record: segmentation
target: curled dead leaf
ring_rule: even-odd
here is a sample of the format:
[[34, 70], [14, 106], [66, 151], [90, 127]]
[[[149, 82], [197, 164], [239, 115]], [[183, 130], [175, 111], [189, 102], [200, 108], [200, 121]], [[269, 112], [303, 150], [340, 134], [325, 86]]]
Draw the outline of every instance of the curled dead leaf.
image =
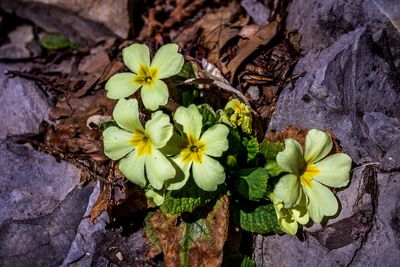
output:
[[279, 23], [275, 21], [264, 26], [258, 31], [249, 39], [242, 43], [243, 44], [239, 49], [237, 54], [228, 65], [228, 68], [231, 73], [231, 84], [234, 80], [235, 74], [238, 68], [246, 58], [252, 54], [258, 47], [262, 45], [266, 45], [274, 38], [278, 31]]

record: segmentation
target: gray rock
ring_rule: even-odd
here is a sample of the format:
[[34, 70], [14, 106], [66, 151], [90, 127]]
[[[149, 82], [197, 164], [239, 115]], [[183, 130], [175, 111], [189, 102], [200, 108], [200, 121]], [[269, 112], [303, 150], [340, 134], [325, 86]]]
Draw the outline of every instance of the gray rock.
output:
[[24, 59], [40, 55], [41, 50], [39, 44], [34, 41], [33, 27], [29, 25], [22, 25], [19, 26], [8, 34], [9, 43], [3, 44], [5, 45], [0, 46], [0, 59], [14, 60], [17, 59]]
[[80, 175], [80, 171], [73, 166], [65, 162], [57, 162], [56, 159], [49, 155], [35, 151], [34, 149], [15, 144], [4, 140], [0, 140], [0, 166], [2, 171], [0, 174], [0, 225], [8, 220], [25, 220], [40, 217], [51, 213], [79, 183]]
[[72, 243], [67, 256], [64, 260], [62, 266], [90, 266], [93, 261], [93, 257], [96, 250], [99, 245], [101, 245], [100, 241], [106, 233], [105, 227], [109, 221], [109, 217], [107, 213], [108, 212], [104, 212], [95, 220], [94, 224], [90, 224], [90, 212], [98, 197], [100, 193], [100, 183], [98, 182], [95, 187], [95, 188], [90, 197], [89, 202], [84, 215], [78, 227], [77, 234], [74, 239]]
[[257, 25], [262, 26], [266, 23], [270, 15], [270, 11], [268, 7], [258, 0], [241, 0], [241, 5], [246, 11], [249, 15], [254, 21]]
[[[4, 1], [0, 1], [0, 8], [9, 13], [17, 15], [17, 16], [31, 21], [48, 32], [58, 32], [67, 38], [79, 44], [86, 45], [92, 45], [111, 36], [117, 36], [116, 34], [103, 24], [81, 16], [70, 9], [66, 9], [56, 5], [46, 4], [36, 1], [14, 0], [8, 0]], [[113, 19], [116, 21], [124, 14], [120, 16], [115, 15]], [[73, 6], [77, 5], [77, 2], [67, 1]], [[110, 5], [110, 9], [113, 5], [118, 6], [118, 3], [122, 3], [126, 1], [118, 1], [117, 4]], [[106, 5], [104, 12], [105, 14], [108, 10]], [[78, 2], [85, 3], [90, 1], [80, 1]], [[98, 13], [100, 18], [102, 14]], [[89, 7], [88, 12], [91, 10]]]
[[398, 29], [398, 21], [390, 18], [390, 16], [398, 18], [399, 1], [393, 0], [367, 0], [341, 1], [330, 0], [326, 1], [316, 0], [299, 0], [290, 2], [287, 20], [287, 27], [288, 31], [298, 31], [301, 36], [301, 47], [307, 51], [311, 49], [322, 49], [326, 48], [335, 42], [342, 35], [350, 32], [360, 27], [365, 27], [369, 28], [374, 32], [381, 29], [385, 29], [388, 34], [390, 47], [395, 59], [396, 66], [400, 68], [400, 32]]
[[[279, 130], [288, 125], [292, 124], [306, 128], [315, 128], [332, 130], [340, 141], [346, 152], [351, 156], [355, 163], [360, 164], [367, 162], [380, 162], [385, 156], [385, 152], [381, 150], [382, 144], [377, 144], [369, 135], [368, 125], [363, 121], [364, 115], [375, 112], [394, 118], [400, 115], [399, 81], [392, 63], [380, 53], [381, 49], [373, 40], [369, 32], [362, 28], [342, 36], [330, 47], [319, 52], [312, 50], [303, 58], [298, 63], [295, 70], [296, 73], [306, 72], [305, 76], [297, 81], [294, 89], [287, 87], [282, 93], [279, 98], [277, 110], [273, 115], [270, 125], [269, 130], [274, 131]], [[397, 140], [396, 135], [388, 133], [387, 140], [389, 146]], [[400, 166], [400, 162], [394, 162], [392, 168]]]
[[379, 8], [383, 14], [387, 16], [395, 27], [400, 31], [400, 2], [396, 0], [373, 0], [373, 1]]
[[[295, 73], [306, 73], [303, 77], [298, 79], [293, 86], [287, 86], [281, 94], [268, 131], [278, 131], [289, 125], [294, 125], [301, 128], [315, 128], [329, 130], [336, 136], [345, 153], [349, 154], [357, 167], [353, 171], [350, 185], [336, 193], [341, 203], [341, 211], [338, 217], [323, 221], [323, 227], [316, 225], [306, 228], [297, 236], [257, 236], [255, 240], [254, 258], [259, 266], [397, 266], [400, 259], [399, 233], [400, 203], [400, 175], [398, 171], [400, 167], [400, 129], [400, 82], [388, 48], [388, 42], [383, 31], [372, 33], [371, 29], [359, 28], [352, 31], [348, 28], [342, 36], [340, 31], [330, 36], [324, 45], [314, 43], [319, 37], [309, 42], [306, 54], [296, 66]], [[347, 13], [354, 11], [343, 10], [344, 19]], [[330, 1], [319, 3], [320, 8]], [[337, 6], [343, 5], [342, 1], [337, 1]]]
[[48, 113], [50, 106], [44, 94], [34, 82], [17, 77], [9, 77], [4, 74], [6, 70], [18, 68], [16, 66], [0, 64], [0, 107], [1, 112], [0, 121], [0, 139], [4, 138], [8, 135], [12, 135], [28, 133], [38, 133], [40, 123], [48, 118]]
[[79, 223], [87, 205], [88, 197], [93, 189], [89, 186], [84, 188], [79, 187], [80, 170], [65, 162], [58, 162], [52, 157], [46, 154], [38, 152], [30, 148], [7, 141], [1, 139], [0, 144], [0, 193], [0, 266], [56, 266], [61, 264], [69, 249]]
[[128, 0], [120, 0], [116, 1], [112, 0], [72, 0], [22, 0], [26, 1], [42, 3], [47, 5], [54, 6], [70, 11], [79, 16], [104, 25], [118, 36], [124, 39], [128, 37], [129, 27]]
[[0, 3], [0, 8], [9, 13], [15, 14], [17, 16], [31, 21], [48, 32], [58, 32], [67, 38], [79, 44], [94, 44], [111, 36], [118, 36], [126, 38], [129, 30], [129, 22], [127, 4], [127, 0], [115, 1], [100, 1], [96, 0], [88, 1], [38, 1], [16, 0], [2, 0]]

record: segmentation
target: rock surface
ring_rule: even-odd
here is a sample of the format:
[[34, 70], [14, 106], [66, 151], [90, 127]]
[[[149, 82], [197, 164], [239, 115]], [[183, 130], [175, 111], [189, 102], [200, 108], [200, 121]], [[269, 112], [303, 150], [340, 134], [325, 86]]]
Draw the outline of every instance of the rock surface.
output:
[[122, 38], [127, 38], [129, 31], [128, 0], [122, 0], [117, 1], [107, 0], [92, 0], [88, 1], [76, 0], [72, 1], [64, 0], [2, 0], [0, 3], [0, 8], [9, 13], [15, 14], [19, 17], [30, 20], [48, 32], [58, 32], [73, 41], [79, 44], [93, 44], [106, 38], [112, 36], [118, 36]]
[[301, 46], [306, 52], [313, 48], [318, 50], [326, 48], [335, 42], [342, 35], [350, 32], [360, 27], [365, 27], [369, 28], [374, 32], [381, 29], [385, 29], [388, 34], [390, 47], [394, 56], [396, 65], [400, 68], [400, 33], [398, 25], [398, 18], [399, 2], [395, 0], [361, 0], [347, 1], [341, 0], [339, 1], [305, 0], [292, 1], [292, 3], [289, 7], [287, 21], [287, 27], [288, 31], [298, 31], [301, 36]]
[[[400, 182], [400, 120], [400, 80], [389, 47], [394, 48], [382, 30], [391, 26], [381, 22], [373, 27], [357, 27], [361, 24], [369, 25], [380, 19], [369, 15], [377, 11], [371, 7], [371, 1], [294, 1], [289, 13], [288, 23], [294, 25], [294, 16], [298, 19], [299, 32], [303, 34], [302, 44], [305, 49], [305, 55], [298, 63], [295, 69], [295, 74], [304, 73], [304, 76], [285, 88], [281, 94], [274, 114], [269, 127], [269, 131], [278, 131], [290, 125], [306, 129], [315, 128], [329, 130], [336, 136], [345, 153], [349, 154], [355, 163], [350, 185], [337, 193], [342, 209], [338, 217], [325, 222], [323, 227], [317, 225], [306, 229], [297, 236], [256, 236], [255, 241], [255, 249], [254, 256], [258, 266], [397, 266], [400, 259], [399, 232]], [[321, 20], [335, 19], [338, 10], [342, 10], [342, 18], [324, 25], [331, 28], [331, 32], [327, 32]], [[302, 8], [296, 11], [293, 5]], [[358, 12], [366, 12], [362, 17]], [[364, 22], [355, 22], [361, 18]], [[314, 36], [310, 38], [311, 31]]]
[[17, 77], [10, 77], [4, 74], [7, 70], [19, 68], [17, 66], [0, 64], [0, 104], [2, 116], [0, 118], [0, 139], [4, 138], [8, 135], [13, 135], [27, 133], [38, 133], [40, 123], [48, 118], [48, 113], [50, 106], [43, 92], [39, 90], [38, 86], [33, 82]]

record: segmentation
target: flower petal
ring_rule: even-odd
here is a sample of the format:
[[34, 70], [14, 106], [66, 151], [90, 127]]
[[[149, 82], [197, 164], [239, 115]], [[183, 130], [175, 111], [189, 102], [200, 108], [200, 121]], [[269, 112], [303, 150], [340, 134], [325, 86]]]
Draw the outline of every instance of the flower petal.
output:
[[181, 70], [184, 63], [184, 59], [182, 55], [178, 51], [179, 47], [175, 44], [166, 44], [159, 49], [155, 55], [153, 60], [151, 64], [152, 67], [156, 67], [158, 71], [158, 79], [162, 79], [178, 74]]
[[314, 164], [319, 170], [319, 174], [312, 178], [323, 184], [328, 186], [337, 188], [342, 187], [347, 185], [349, 181], [349, 174], [351, 167], [352, 161], [350, 157], [346, 154], [342, 153], [337, 153], [326, 158]]
[[202, 125], [202, 116], [199, 111], [197, 107], [193, 104], [188, 107], [182, 107], [182, 106], [177, 109], [174, 115], [174, 120], [179, 124], [183, 126], [183, 129], [184, 133], [189, 134], [189, 133], [198, 139], [199, 139], [201, 133]]
[[205, 142], [206, 146], [204, 153], [211, 156], [215, 157], [219, 157], [221, 156], [223, 152], [227, 150], [229, 145], [227, 137], [229, 133], [229, 129], [224, 125], [220, 124], [218, 124], [211, 127], [205, 132], [203, 134], [200, 139], [201, 141]]
[[144, 85], [141, 91], [141, 95], [144, 106], [148, 109], [152, 111], [154, 111], [158, 109], [160, 105], [166, 105], [168, 101], [169, 94], [167, 85], [162, 81], [157, 79], [153, 82], [155, 83], [150, 86], [151, 85]]
[[215, 191], [218, 185], [223, 183], [225, 180], [225, 172], [223, 166], [216, 160], [206, 155], [203, 155], [202, 162], [200, 163], [193, 162], [193, 177], [197, 185], [202, 189], [206, 191]]
[[298, 225], [297, 221], [293, 220], [288, 220], [284, 218], [279, 218], [279, 222], [281, 229], [285, 232], [289, 234], [294, 235], [296, 234], [298, 229]]
[[149, 49], [147, 45], [141, 44], [133, 44], [123, 49], [122, 52], [123, 60], [125, 64], [132, 72], [137, 73], [139, 72], [139, 69], [141, 65], [150, 66], [150, 56]]
[[127, 97], [134, 93], [141, 86], [135, 82], [134, 81], [134, 77], [137, 75], [130, 73], [119, 73], [114, 75], [109, 79], [105, 85], [105, 89], [107, 90], [107, 97], [111, 99], [119, 99]]
[[322, 159], [328, 155], [332, 148], [332, 141], [330, 136], [328, 133], [315, 129], [311, 129], [308, 133], [306, 137], [305, 146], [304, 157], [307, 162], [312, 163], [316, 162]]
[[117, 127], [112, 126], [108, 128], [103, 132], [104, 152], [109, 158], [113, 160], [117, 160], [123, 157], [133, 150], [134, 150], [134, 146], [132, 145], [130, 141], [133, 135], [129, 132], [123, 130]]
[[175, 176], [176, 172], [170, 161], [160, 152], [156, 149], [153, 149], [151, 155], [146, 157], [146, 172], [149, 182], [154, 189], [160, 190], [163, 186], [165, 180], [173, 178]]
[[289, 208], [294, 206], [295, 205], [300, 201], [301, 195], [301, 189], [299, 179], [296, 175], [292, 174], [288, 174], [282, 177], [281, 177], [277, 184], [276, 184], [274, 189], [274, 193], [278, 199], [281, 199], [284, 203], [285, 208]]
[[149, 134], [152, 145], [156, 148], [161, 148], [165, 146], [170, 139], [173, 133], [173, 127], [171, 123], [170, 124], [170, 119], [168, 115], [164, 114], [162, 111], [158, 111], [154, 113], [152, 113], [151, 119], [145, 124], [146, 132]]
[[150, 189], [146, 190], [145, 194], [147, 198], [151, 198], [156, 205], [159, 206], [163, 204], [165, 197], [165, 190], [156, 190], [149, 188]]
[[146, 186], [146, 181], [144, 171], [145, 161], [145, 157], [138, 157], [136, 151], [134, 151], [120, 161], [119, 166], [120, 171], [122, 172], [127, 179], [136, 184], [142, 187]]
[[303, 225], [307, 224], [309, 221], [309, 217], [310, 219], [307, 209], [307, 197], [303, 191], [301, 191], [301, 197], [299, 202], [298, 205], [297, 205], [290, 209], [290, 211], [294, 220]]
[[307, 208], [310, 216], [315, 223], [320, 223], [324, 216], [332, 216], [336, 214], [338, 210], [338, 202], [336, 198], [332, 192], [327, 188], [323, 185], [314, 180], [311, 187], [303, 187], [304, 191], [308, 197], [308, 201]]
[[124, 99], [120, 99], [117, 103], [114, 109], [113, 113], [113, 117], [118, 125], [122, 128], [128, 131], [133, 132], [137, 130], [137, 129], [141, 129], [142, 130], [143, 128], [139, 119], [138, 103], [136, 99], [130, 99], [128, 100]]
[[285, 139], [285, 149], [277, 154], [277, 155], [276, 159], [278, 164], [282, 169], [286, 171], [294, 174], [299, 175], [299, 172], [304, 168], [305, 164], [306, 164], [302, 153], [302, 149], [300, 145], [296, 140], [289, 138], [290, 139]]
[[178, 190], [182, 188], [186, 183], [190, 175], [190, 167], [192, 166], [192, 162], [191, 161], [187, 162], [183, 162], [180, 160], [181, 156], [180, 154], [178, 155], [172, 159], [179, 169], [176, 172], [176, 176], [172, 179], [166, 181], [166, 186], [167, 190]]

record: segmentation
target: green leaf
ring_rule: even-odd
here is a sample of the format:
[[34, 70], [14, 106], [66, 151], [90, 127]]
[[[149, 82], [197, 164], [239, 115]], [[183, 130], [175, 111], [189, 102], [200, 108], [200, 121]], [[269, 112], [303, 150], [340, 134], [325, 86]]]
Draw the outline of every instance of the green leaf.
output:
[[248, 137], [250, 138], [244, 137], [243, 140], [243, 144], [246, 148], [247, 152], [247, 160], [248, 162], [256, 158], [259, 152], [259, 144], [256, 137], [252, 136]]
[[241, 206], [239, 212], [239, 222], [242, 229], [251, 232], [259, 234], [282, 233], [281, 229], [278, 222], [273, 203], [261, 205]]
[[189, 61], [187, 62], [185, 62], [181, 70], [181, 71], [176, 75], [185, 79], [188, 79], [195, 78], [195, 75], [192, 63]]
[[246, 255], [240, 254], [242, 253], [236, 253], [238, 254], [231, 255], [226, 258], [226, 260], [224, 257], [223, 267], [256, 267], [256, 264], [254, 260], [250, 257]]
[[202, 115], [203, 131], [204, 131], [217, 123], [217, 119], [215, 113], [213, 109], [210, 105], [206, 104], [202, 104], [197, 106], [201, 115]]
[[109, 121], [107, 122], [102, 123], [99, 125], [99, 129], [102, 131], [103, 131], [112, 126], [114, 126], [118, 127], [117, 123], [114, 121]]
[[284, 150], [284, 144], [280, 142], [271, 142], [267, 140], [264, 140], [260, 147], [260, 151], [263, 156], [265, 157], [266, 161], [265, 169], [267, 170], [271, 177], [272, 176], [276, 176], [284, 172], [284, 170], [278, 165], [276, 161], [276, 157], [278, 153]]
[[267, 184], [269, 176], [268, 172], [263, 168], [258, 168], [254, 169], [245, 169], [239, 170], [239, 178], [235, 180], [234, 184], [237, 191], [243, 196], [252, 201], [256, 201], [264, 197], [267, 188]]
[[45, 35], [41, 42], [42, 47], [49, 50], [59, 50], [67, 48], [77, 48], [77, 45], [73, 43], [67, 39], [63, 37], [60, 34], [56, 33], [52, 33], [54, 34], [49, 34]]
[[193, 212], [197, 208], [205, 205], [209, 203], [215, 199], [219, 195], [222, 190], [222, 185], [215, 191], [210, 192], [200, 189], [194, 182], [190, 177], [185, 186], [179, 190], [168, 191], [165, 197], [164, 203], [160, 207], [163, 212], [170, 214], [176, 214], [184, 212]]

